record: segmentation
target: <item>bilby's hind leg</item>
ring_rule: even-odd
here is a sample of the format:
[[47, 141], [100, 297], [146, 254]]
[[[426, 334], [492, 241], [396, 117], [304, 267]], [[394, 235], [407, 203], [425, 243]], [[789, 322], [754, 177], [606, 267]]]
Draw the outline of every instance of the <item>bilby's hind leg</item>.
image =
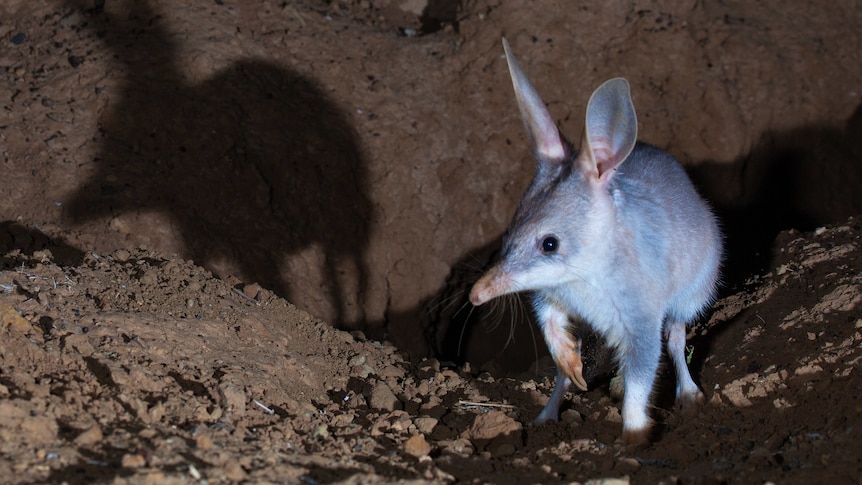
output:
[[617, 351], [624, 382], [624, 393], [622, 409], [623, 430], [622, 441], [627, 444], [642, 444], [648, 442], [652, 426], [652, 422], [648, 414], [648, 408], [661, 354], [661, 332], [660, 327], [650, 325], [640, 334], [635, 337], [630, 337], [620, 345]]
[[554, 389], [547, 403], [533, 423], [537, 425], [549, 422], [557, 422], [559, 417], [559, 408], [566, 391], [570, 385], [571, 381], [562, 370], [558, 368], [556, 380]]
[[704, 401], [704, 396], [691, 377], [685, 357], [686, 335], [686, 326], [684, 322], [668, 320], [666, 324], [666, 341], [667, 351], [674, 365], [676, 377], [676, 404], [684, 414], [689, 415], [695, 414]]

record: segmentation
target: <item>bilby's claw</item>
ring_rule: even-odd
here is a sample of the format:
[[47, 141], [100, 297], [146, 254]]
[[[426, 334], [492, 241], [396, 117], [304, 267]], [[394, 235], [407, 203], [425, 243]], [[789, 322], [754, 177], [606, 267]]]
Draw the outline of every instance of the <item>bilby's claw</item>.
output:
[[565, 361], [558, 364], [562, 366], [563, 371], [576, 387], [583, 391], [587, 391], [587, 384], [583, 376], [583, 361], [581, 357], [581, 346], [582, 342], [580, 338], [576, 339], [574, 348], [564, 357]]

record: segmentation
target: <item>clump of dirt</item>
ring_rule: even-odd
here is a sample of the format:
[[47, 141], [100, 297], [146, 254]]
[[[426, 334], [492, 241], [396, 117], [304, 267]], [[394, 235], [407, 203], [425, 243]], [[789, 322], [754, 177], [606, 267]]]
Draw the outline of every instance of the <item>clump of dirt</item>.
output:
[[57, 264], [54, 254], [68, 249], [47, 239], [30, 241], [38, 246], [5, 252], [0, 280], [0, 471], [23, 482], [206, 483], [254, 482], [379, 483], [405, 479], [426, 482], [559, 483], [601, 478], [648, 483], [763, 481], [797, 483], [853, 481], [860, 473], [856, 447], [862, 428], [858, 399], [862, 386], [856, 371], [862, 355], [862, 265], [862, 227], [857, 219], [812, 233], [783, 232], [776, 244], [776, 258], [770, 269], [717, 303], [711, 318], [691, 330], [691, 366], [709, 401], [698, 417], [681, 417], [672, 409], [673, 373], [664, 371], [652, 415], [658, 424], [653, 444], [635, 449], [616, 443], [621, 430], [619, 403], [603, 376], [592, 380], [589, 392], [569, 392], [559, 424], [531, 426], [553, 387], [552, 378], [534, 374], [502, 379], [467, 367], [449, 368], [430, 358], [413, 364], [392, 345], [331, 328], [258, 285], [225, 281], [190, 262], [142, 248], [104, 254], [86, 253], [80, 265]]

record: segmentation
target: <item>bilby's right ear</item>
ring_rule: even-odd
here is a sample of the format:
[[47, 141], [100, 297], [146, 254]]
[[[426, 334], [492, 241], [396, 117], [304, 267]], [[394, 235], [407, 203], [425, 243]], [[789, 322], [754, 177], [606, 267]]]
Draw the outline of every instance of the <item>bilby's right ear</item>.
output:
[[566, 160], [568, 148], [547, 109], [534, 88], [524, 74], [513, 55], [507, 41], [504, 37], [502, 41], [519, 109], [536, 156], [540, 163], [560, 163]]

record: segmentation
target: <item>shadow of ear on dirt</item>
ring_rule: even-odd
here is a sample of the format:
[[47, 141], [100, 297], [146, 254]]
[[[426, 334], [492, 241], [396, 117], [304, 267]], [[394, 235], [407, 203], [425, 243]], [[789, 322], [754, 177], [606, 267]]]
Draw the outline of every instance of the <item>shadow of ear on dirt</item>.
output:
[[[770, 264], [773, 243], [778, 232], [792, 228], [804, 231], [862, 213], [862, 116], [861, 105], [843, 129], [815, 126], [807, 126], [780, 133], [767, 133], [750, 153], [731, 164], [704, 162], [689, 170], [692, 179], [719, 215], [725, 235], [726, 255], [723, 267], [722, 294], [736, 292], [749, 276], [761, 272]], [[426, 337], [430, 346], [441, 359], [472, 363], [474, 368], [481, 366], [516, 373], [528, 370], [537, 355], [530, 334], [531, 329], [539, 347], [538, 356], [547, 355], [544, 343], [526, 301], [505, 304], [493, 310], [472, 307], [467, 298], [471, 285], [494, 260], [499, 243], [499, 239], [467, 254], [454, 266], [446, 285], [429, 301], [424, 312]], [[692, 362], [692, 369], [696, 379], [700, 363]], [[735, 324], [731, 321], [720, 323], [721, 327]], [[700, 348], [695, 355], [705, 355]], [[721, 328], [709, 331], [712, 336]], [[510, 331], [516, 336], [510, 340]]]
[[[250, 59], [234, 62], [200, 83], [190, 82], [173, 35], [147, 1], [111, 2], [72, 2], [123, 68], [119, 90], [106, 89], [109, 111], [101, 117], [96, 140], [101, 145], [90, 178], [66, 202], [65, 221], [75, 224], [128, 216], [129, 232], [164, 232], [181, 241], [186, 257], [212, 270], [231, 268], [248, 282], [255, 281], [306, 309], [310, 298], [334, 310], [333, 325], [350, 328], [364, 325], [364, 303], [368, 269], [365, 260], [372, 211], [365, 164], [354, 131], [342, 112], [310, 78], [266, 61]], [[170, 220], [170, 227], [140, 227], [140, 214], [157, 213]]]

